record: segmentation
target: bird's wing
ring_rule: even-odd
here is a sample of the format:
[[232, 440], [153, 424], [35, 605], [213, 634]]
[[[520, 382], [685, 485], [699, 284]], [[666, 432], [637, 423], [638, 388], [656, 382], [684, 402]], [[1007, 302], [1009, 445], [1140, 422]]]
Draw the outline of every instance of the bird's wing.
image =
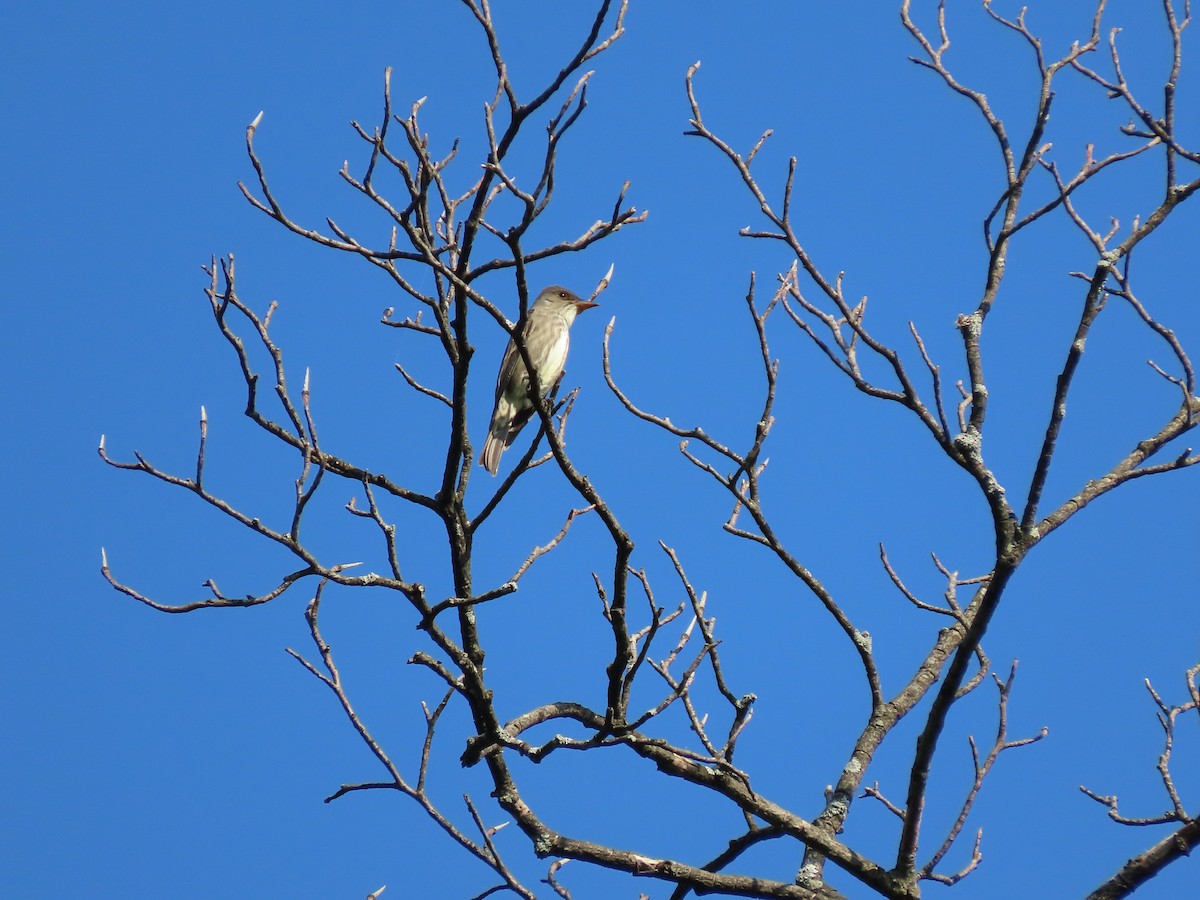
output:
[[523, 369], [521, 357], [514, 341], [510, 338], [500, 365], [497, 380], [495, 394], [495, 400], [497, 404], [504, 391], [504, 387], [509, 384], [519, 365]]

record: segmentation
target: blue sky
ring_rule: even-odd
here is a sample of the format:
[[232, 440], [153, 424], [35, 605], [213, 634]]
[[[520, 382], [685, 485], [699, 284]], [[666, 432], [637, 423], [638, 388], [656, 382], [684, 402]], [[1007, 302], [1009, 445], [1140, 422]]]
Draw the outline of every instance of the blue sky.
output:
[[[471, 897], [495, 882], [400, 796], [361, 794], [322, 804], [338, 785], [382, 776], [327, 691], [283, 651], [309, 651], [302, 588], [262, 608], [164, 616], [113, 592], [98, 574], [102, 545], [118, 577], [167, 603], [200, 599], [210, 577], [229, 595], [266, 591], [291, 562], [184, 493], [101, 464], [95, 445], [187, 475], [194, 466], [199, 406], [209, 413], [209, 484], [265, 520], [287, 513], [295, 466], [242, 417], [245, 387], [206, 307], [202, 263], [234, 251], [241, 295], [259, 310], [278, 300], [274, 329], [293, 377], [309, 367], [322, 437], [367, 468], [427, 486], [443, 416], [395, 375], [396, 361], [433, 383], [445, 373], [420, 341], [377, 324], [381, 311], [404, 300], [378, 271], [290, 236], [243, 200], [235, 182], [254, 178], [244, 152], [244, 126], [265, 110], [256, 145], [291, 216], [316, 228], [328, 217], [382, 243], [383, 223], [336, 175], [344, 159], [359, 173], [368, 155], [348, 122], [376, 123], [387, 66], [397, 109], [418, 98], [435, 149], [462, 138], [460, 179], [473, 178], [492, 81], [482, 36], [460, 3], [233, 4], [10, 4], [0, 45], [5, 281], [3, 552], [10, 578], [3, 674], [6, 836], [0, 890], [8, 896], [359, 897], [386, 882], [397, 896]], [[969, 106], [905, 58], [916, 50], [891, 8], [827, 2], [722, 4], [635, 1], [622, 39], [595, 62], [587, 110], [562, 150], [558, 195], [537, 233], [550, 242], [574, 236], [610, 210], [624, 179], [648, 220], [587, 251], [536, 266], [530, 279], [587, 291], [615, 263], [614, 284], [576, 326], [567, 382], [582, 388], [567, 434], [573, 460], [612, 501], [664, 606], [680, 598], [658, 540], [677, 549], [694, 585], [708, 592], [732, 690], [761, 698], [739, 752], [763, 792], [814, 816], [860, 725], [866, 699], [843, 637], [774, 559], [721, 533], [729, 504], [664, 435], [624, 414], [603, 383], [599, 342], [612, 316], [614, 374], [637, 403], [739, 445], [747, 443], [761, 403], [761, 368], [743, 299], [752, 269], [765, 287], [790, 263], [777, 247], [736, 237], [758, 212], [729, 164], [686, 130], [685, 68], [702, 60], [696, 83], [708, 124], [741, 151], [773, 127], [757, 171], [777, 197], [789, 155], [799, 157], [795, 216], [817, 263], [869, 300], [873, 326], [920, 367], [906, 334], [912, 319], [951, 381], [964, 375], [954, 317], [976, 305], [986, 262], [979, 223], [1001, 189], [994, 144]], [[1183, 700], [1182, 671], [1197, 662], [1200, 478], [1195, 470], [1137, 481], [1099, 501], [1034, 551], [1016, 578], [984, 644], [999, 672], [1021, 660], [1009, 714], [1010, 738], [1050, 729], [1046, 741], [1002, 757], [967, 828], [984, 827], [983, 865], [956, 893], [974, 898], [1081, 895], [1167, 830], [1118, 828], [1076, 786], [1119, 795], [1127, 815], [1155, 815], [1166, 806], [1154, 766], [1162, 746], [1145, 677], [1169, 700]], [[856, 393], [780, 315], [769, 322], [782, 375], [765, 502], [780, 532], [874, 638], [887, 688], [897, 690], [942, 624], [911, 609], [878, 566], [880, 542], [911, 588], [934, 600], [943, 589], [929, 552], [966, 576], [987, 568], [990, 530], [979, 494], [909, 415]], [[1024, 492], [1083, 292], [1069, 273], [1094, 265], [1094, 252], [1057, 215], [1017, 242], [985, 341], [991, 402], [986, 458], [1010, 490]], [[606, 559], [600, 523], [585, 516], [512, 596], [481, 610], [491, 678], [506, 716], [553, 699], [597, 699], [609, 643], [589, 574]], [[529, 801], [563, 832], [702, 861], [737, 828], [728, 809], [661, 780], [642, 762], [590, 754], [523, 769]], [[1127, 309], [1112, 303], [1091, 337], [1046, 496], [1055, 505], [1111, 466], [1171, 412], [1177, 394], [1144, 363], [1168, 354]], [[409, 607], [379, 594], [331, 594], [324, 625], [364, 717], [411, 772], [422, 732], [421, 702], [441, 699], [437, 682], [404, 660], [423, 647]], [[1199, 204], [1180, 210], [1133, 259], [1139, 294], [1195, 355], [1200, 344]], [[952, 66], [1021, 131], [1032, 102], [1028, 47], [989, 22], [977, 4], [951, 4]], [[546, 468], [532, 474], [477, 538], [476, 584], [503, 583], [534, 545], [546, 542], [578, 499]], [[539, 89], [582, 36], [585, 17], [570, 4], [495, 4], [517, 88]], [[1064, 166], [1120, 148], [1127, 113], [1079, 78], [1063, 78], [1048, 136]], [[957, 708], [936, 760], [925, 847], [939, 840], [969, 782], [968, 733], [987, 744], [995, 728], [994, 689]], [[1111, 13], [1134, 85], [1156, 100], [1166, 69], [1161, 11], [1115, 2]], [[483, 772], [456, 765], [468, 724], [461, 708], [448, 714], [430, 790], [462, 828], [471, 827], [460, 797], [468, 792], [496, 825]], [[1159, 170], [1137, 165], [1079, 198], [1086, 215], [1130, 221], [1154, 208]], [[330, 558], [361, 559], [373, 536], [343, 511], [350, 487], [323, 495], [309, 536]], [[1030, 2], [1029, 22], [1052, 54], [1087, 36], [1088, 2]], [[481, 322], [474, 330], [473, 435], [481, 442], [504, 333]], [[444, 550], [426, 519], [401, 518], [413, 575], [447, 596]], [[561, 875], [576, 897], [667, 896], [661, 885], [572, 864]], [[896, 824], [878, 805], [861, 800], [843, 837], [863, 852], [893, 859]], [[911, 723], [891, 737], [869, 778], [899, 800], [915, 734]], [[1189, 32], [1179, 99], [1183, 135], [1200, 145], [1200, 55]], [[1176, 747], [1175, 779], [1194, 810], [1200, 790], [1195, 716]], [[514, 827], [497, 836], [508, 861], [534, 887], [544, 872]], [[1173, 898], [1195, 881], [1194, 863], [1181, 862], [1138, 895]], [[788, 878], [797, 853], [780, 845], [746, 857], [758, 873]], [[515, 317], [511, 276], [495, 275], [484, 288]], [[477, 469], [475, 509], [489, 497], [490, 479]], [[863, 889], [834, 871], [831, 883], [857, 898]]]

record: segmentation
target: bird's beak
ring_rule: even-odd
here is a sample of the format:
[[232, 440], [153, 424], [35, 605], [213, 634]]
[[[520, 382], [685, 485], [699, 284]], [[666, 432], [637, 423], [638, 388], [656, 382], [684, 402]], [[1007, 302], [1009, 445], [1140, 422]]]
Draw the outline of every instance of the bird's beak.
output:
[[588, 309], [599, 306], [599, 304], [592, 301], [580, 300], [575, 303], [577, 312], [581, 312]]

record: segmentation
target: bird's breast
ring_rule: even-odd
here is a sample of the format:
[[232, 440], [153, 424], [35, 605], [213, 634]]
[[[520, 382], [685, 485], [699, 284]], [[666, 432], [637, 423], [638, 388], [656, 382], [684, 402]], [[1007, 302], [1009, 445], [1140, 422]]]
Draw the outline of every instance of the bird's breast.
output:
[[545, 359], [537, 361], [538, 365], [539, 387], [544, 390], [556, 380], [562, 372], [564, 367], [569, 348], [569, 332], [565, 325], [556, 336], [549, 348]]

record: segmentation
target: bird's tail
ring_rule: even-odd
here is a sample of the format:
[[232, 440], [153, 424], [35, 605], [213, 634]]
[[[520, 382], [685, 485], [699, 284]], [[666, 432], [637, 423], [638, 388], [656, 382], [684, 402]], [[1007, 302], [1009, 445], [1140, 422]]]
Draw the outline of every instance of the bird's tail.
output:
[[489, 431], [479, 458], [479, 464], [485, 467], [492, 476], [497, 475], [502, 454], [511, 446], [517, 436], [533, 415], [532, 407], [518, 410], [502, 398], [498, 403], [489, 426]]
[[501, 457], [507, 445], [504, 440], [493, 433], [489, 432], [479, 457], [479, 463], [494, 477], [498, 471]]

